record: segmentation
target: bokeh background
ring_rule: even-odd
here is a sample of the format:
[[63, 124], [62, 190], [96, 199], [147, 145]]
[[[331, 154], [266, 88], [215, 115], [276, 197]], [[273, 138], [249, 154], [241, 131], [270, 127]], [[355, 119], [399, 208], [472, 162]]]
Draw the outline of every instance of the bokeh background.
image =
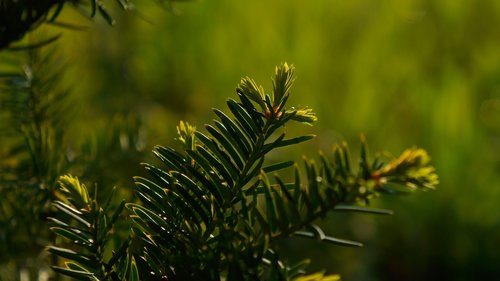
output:
[[36, 34], [64, 33], [56, 44], [58, 58], [67, 62], [63, 83], [72, 88], [73, 116], [66, 132], [75, 143], [92, 140], [96, 144], [89, 153], [95, 156], [94, 164], [79, 176], [96, 181], [103, 187], [118, 184], [125, 190], [132, 190], [132, 176], [144, 173], [139, 163], [154, 161], [150, 152], [155, 144], [173, 145], [178, 121], [185, 120], [200, 128], [212, 118], [211, 107], [223, 107], [227, 97], [234, 97], [234, 89], [242, 76], [251, 76], [270, 91], [274, 66], [284, 61], [295, 64], [297, 77], [289, 104], [311, 106], [320, 118], [314, 127], [296, 129], [317, 134], [317, 139], [299, 149], [284, 152], [284, 156], [314, 155], [318, 150], [329, 151], [334, 143], [347, 139], [353, 151], [357, 150], [360, 132], [366, 135], [372, 152], [385, 151], [396, 154], [413, 145], [424, 147], [431, 155], [441, 180], [438, 190], [401, 197], [384, 197], [373, 201], [374, 205], [396, 210], [391, 217], [355, 216], [330, 216], [321, 223], [332, 235], [362, 241], [366, 246], [361, 249], [343, 248], [295, 239], [282, 246], [292, 260], [307, 257], [312, 258], [312, 269], [326, 268], [329, 273], [339, 273], [346, 280], [500, 280], [500, 1], [430, 0], [273, 1], [257, 0], [247, 1], [207, 0], [176, 4], [171, 12], [151, 3], [137, 3], [138, 12], [125, 13], [111, 8], [117, 26], [111, 27], [101, 20], [91, 22], [70, 7], [64, 10], [62, 21], [88, 26], [88, 31], [79, 32], [43, 26]]

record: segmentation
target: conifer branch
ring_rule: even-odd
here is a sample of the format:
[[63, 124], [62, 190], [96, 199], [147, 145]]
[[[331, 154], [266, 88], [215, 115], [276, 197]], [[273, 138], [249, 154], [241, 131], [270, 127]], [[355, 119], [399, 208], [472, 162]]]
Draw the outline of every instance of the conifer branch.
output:
[[[0, 1], [0, 41], [0, 50], [6, 49], [17, 50], [35, 49], [56, 40], [61, 34], [52, 37], [48, 39], [25, 46], [13, 46], [13, 43], [20, 40], [28, 33], [36, 29], [43, 24], [51, 24], [57, 26], [74, 30], [81, 30], [82, 28], [71, 24], [58, 22], [57, 19], [67, 6], [71, 6], [88, 18], [93, 19], [99, 17], [103, 19], [110, 25], [115, 25], [115, 20], [102, 0], [20, 0], [16, 1]], [[126, 0], [115, 0], [116, 4], [124, 11], [135, 11], [136, 9], [132, 1]], [[181, 0], [161, 0], [157, 2], [169, 9], [172, 9], [172, 3]]]
[[[426, 152], [422, 149], [412, 148], [385, 164], [377, 160], [369, 161], [364, 136], [357, 170], [352, 166], [347, 144], [336, 145], [330, 156], [321, 154], [319, 163], [305, 158], [303, 169], [290, 160], [272, 164], [266, 163], [266, 155], [272, 151], [304, 142], [314, 137], [309, 135], [288, 138], [283, 128], [290, 122], [312, 123], [317, 119], [311, 109], [287, 107], [295, 68], [284, 63], [276, 68], [273, 84], [274, 93], [266, 94], [263, 88], [249, 78], [243, 78], [237, 88], [238, 100], [228, 99], [227, 106], [230, 114], [214, 108], [217, 119], [210, 125], [206, 125], [206, 134], [187, 123], [181, 122], [178, 127], [178, 139], [184, 146], [181, 152], [169, 147], [157, 146], [154, 152], [163, 164], [162, 168], [144, 164], [151, 177], [134, 177], [138, 202], [125, 205], [131, 212], [133, 246], [124, 245], [109, 261], [103, 261], [101, 248], [93, 246], [80, 253], [52, 247], [52, 252], [73, 261], [66, 268], [55, 268], [68, 276], [108, 278], [111, 273], [128, 280], [236, 280], [339, 280], [339, 276], [320, 273], [306, 275], [307, 260], [291, 266], [282, 260], [275, 246], [278, 241], [294, 236], [306, 237], [341, 246], [361, 246], [361, 243], [328, 236], [315, 222], [330, 212], [359, 212], [390, 215], [390, 211], [366, 207], [372, 198], [392, 191], [395, 185], [410, 189], [433, 189], [438, 182], [435, 171]], [[57, 221], [57, 234], [78, 241], [88, 239], [74, 230], [97, 234], [108, 219], [105, 211], [73, 178], [62, 178], [62, 189], [68, 199], [56, 202], [55, 207], [68, 216], [73, 224]], [[294, 180], [286, 183], [277, 173], [295, 164]], [[93, 235], [91, 244], [102, 239], [102, 235]], [[117, 261], [129, 269], [112, 265]], [[269, 173], [275, 174], [270, 181]]]

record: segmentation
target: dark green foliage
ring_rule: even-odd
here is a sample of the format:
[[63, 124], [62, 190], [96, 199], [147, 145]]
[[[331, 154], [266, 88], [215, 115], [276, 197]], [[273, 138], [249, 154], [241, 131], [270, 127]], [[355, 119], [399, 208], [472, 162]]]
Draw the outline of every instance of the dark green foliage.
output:
[[[318, 164], [313, 160], [305, 158], [301, 166], [288, 159], [278, 163], [267, 163], [266, 156], [276, 149], [282, 149], [312, 139], [310, 135], [287, 137], [285, 126], [295, 121], [310, 124], [317, 119], [309, 108], [286, 107], [293, 78], [293, 67], [284, 64], [276, 68], [273, 94], [269, 95], [251, 79], [244, 77], [237, 88], [238, 100], [228, 99], [227, 104], [230, 114], [214, 108], [217, 118], [212, 125], [205, 125], [207, 134], [197, 130], [189, 124], [181, 122], [178, 128], [179, 140], [184, 146], [181, 152], [169, 147], [157, 146], [154, 152], [163, 163], [162, 167], [144, 164], [151, 177], [135, 177], [136, 195], [142, 204], [130, 203], [126, 205], [131, 212], [132, 244], [130, 248], [123, 247], [108, 260], [103, 259], [101, 248], [107, 243], [99, 228], [103, 221], [110, 221], [105, 227], [112, 227], [113, 221], [95, 200], [90, 201], [86, 188], [70, 177], [62, 177], [62, 187], [67, 196], [68, 202], [57, 201], [54, 206], [74, 224], [57, 221], [58, 226], [52, 230], [57, 234], [81, 245], [81, 251], [52, 247], [52, 253], [72, 261], [63, 268], [55, 268], [61, 273], [87, 280], [96, 277], [100, 280], [110, 280], [116, 274], [122, 280], [294, 280], [339, 280], [337, 275], [312, 274], [304, 276], [308, 260], [295, 265], [288, 264], [277, 248], [278, 241], [294, 236], [314, 239], [340, 246], [359, 247], [361, 243], [329, 236], [314, 223], [329, 212], [359, 212], [390, 215], [390, 211], [365, 207], [371, 199], [381, 194], [407, 189], [432, 189], [437, 183], [437, 177], [425, 151], [416, 148], [408, 149], [398, 158], [386, 163], [369, 160], [364, 137], [357, 170], [352, 164], [346, 144], [336, 145], [331, 155], [320, 155]], [[273, 172], [280, 172], [294, 165], [294, 180], [288, 182]], [[94, 235], [90, 244], [88, 237], [74, 231], [75, 226], [80, 231]], [[120, 269], [118, 261], [126, 265]]]
[[124, 200], [115, 210], [110, 210], [112, 195], [103, 206], [89, 195], [87, 188], [76, 179], [70, 176], [64, 176], [59, 179], [61, 200], [56, 200], [53, 204], [64, 219], [49, 218], [52, 226], [50, 229], [67, 243], [71, 243], [75, 246], [65, 248], [50, 246], [48, 251], [67, 260], [65, 267], [55, 266], [51, 267], [57, 272], [72, 277], [78, 280], [122, 280], [126, 278], [133, 281], [137, 271], [135, 261], [128, 252], [129, 240], [125, 240], [122, 244], [109, 258], [105, 257], [109, 242], [114, 238], [114, 226], [123, 210], [125, 204]]
[[[1, 235], [5, 238], [0, 241], [0, 259], [26, 258], [22, 255], [31, 255], [40, 251], [51, 240], [44, 224], [44, 220], [49, 211], [49, 203], [52, 197], [57, 178], [62, 174], [68, 172], [68, 167], [65, 154], [60, 152], [66, 147], [63, 130], [70, 116], [66, 102], [68, 92], [57, 87], [59, 66], [53, 61], [48, 60], [49, 56], [53, 58], [53, 53], [43, 55], [38, 52], [28, 52], [25, 61], [19, 62], [14, 59], [12, 65], [17, 66], [4, 71], [0, 75], [0, 133], [2, 137], [2, 161], [0, 161], [0, 197], [2, 201], [0, 212]], [[52, 69], [52, 71], [41, 71], [41, 69]], [[22, 247], [26, 251], [16, 251]], [[18, 65], [23, 65], [19, 71]]]
[[[59, 16], [66, 6], [72, 6], [90, 19], [94, 19], [99, 16], [103, 18], [108, 24], [113, 25], [115, 22], [105, 5], [103, 0], [20, 0], [16, 1], [10, 0], [0, 0], [0, 50], [8, 47], [13, 43], [23, 38], [25, 34], [37, 28], [43, 24], [49, 24], [72, 29], [81, 29], [81, 27], [58, 21]], [[35, 42], [28, 46], [18, 47], [13, 47], [10, 49], [22, 49], [42, 46], [51, 42], [58, 38], [59, 34], [55, 36], [39, 42]], [[116, 4], [124, 10], [134, 10], [134, 4], [128, 0], [115, 0]], [[165, 0], [165, 2], [171, 2], [176, 0]]]
[[[145, 259], [156, 276], [166, 276], [179, 279], [220, 280], [221, 274], [233, 279], [253, 279], [262, 277], [261, 260], [269, 255], [267, 243], [271, 237], [270, 227], [276, 224], [257, 209], [257, 197], [262, 198], [266, 190], [264, 170], [270, 172], [289, 167], [292, 161], [264, 167], [266, 154], [275, 149], [308, 140], [309, 136], [287, 139], [284, 132], [279, 132], [287, 122], [295, 119], [310, 124], [316, 118], [308, 109], [286, 109], [284, 105], [289, 96], [287, 91], [270, 97], [261, 91], [244, 86], [256, 83], [246, 77], [238, 87], [239, 101], [230, 99], [227, 103], [233, 118], [218, 110], [214, 110], [219, 119], [214, 121], [214, 125], [206, 125], [208, 134], [198, 132], [188, 124], [182, 123], [177, 127], [186, 150], [181, 154], [170, 148], [158, 147], [155, 152], [166, 166], [165, 171], [146, 164], [146, 168], [151, 172], [152, 180], [136, 178], [139, 197], [144, 205], [128, 204], [134, 215], [135, 233], [144, 238], [145, 252], [150, 257]], [[285, 64], [276, 69], [275, 84], [285, 90], [292, 81], [293, 69]], [[256, 109], [250, 100], [259, 101], [262, 110]], [[259, 223], [259, 218], [263, 220], [264, 224]]]
[[[3, 53], [5, 63], [0, 71], [0, 133], [2, 146], [0, 150], [0, 197], [3, 201], [0, 205], [0, 275], [13, 274], [18, 270], [29, 271], [32, 276], [37, 276], [38, 272], [57, 260], [48, 261], [44, 250], [46, 246], [55, 242], [55, 235], [50, 232], [46, 225], [48, 217], [53, 216], [54, 209], [50, 207], [57, 193], [57, 179], [63, 174], [76, 172], [85, 177], [101, 182], [114, 178], [107, 173], [108, 178], [104, 178], [94, 162], [109, 166], [114, 159], [106, 154], [111, 153], [115, 157], [123, 159], [124, 154], [132, 158], [135, 154], [130, 150], [122, 150], [120, 146], [115, 144], [121, 135], [129, 137], [128, 131], [124, 133], [122, 126], [118, 126], [96, 140], [80, 135], [80, 142], [75, 144], [70, 138], [68, 127], [77, 111], [71, 92], [61, 85], [61, 73], [64, 68], [57, 59], [56, 52], [40, 48], [14, 54]], [[105, 198], [110, 189], [100, 189], [93, 197]], [[59, 210], [71, 211], [63, 205], [57, 205]], [[111, 201], [111, 207], [115, 208], [117, 202]], [[56, 234], [66, 233], [62, 230], [55, 230]], [[5, 280], [14, 280], [16, 277], [5, 277]], [[115, 192], [121, 196], [125, 192], [121, 191]]]
[[3, 49], [7, 47], [12, 43], [22, 38], [25, 34], [27, 32], [35, 28], [47, 19], [50, 9], [57, 5], [62, 6], [66, 1], [47, 0], [47, 1], [26, 0], [16, 1], [2, 0], [0, 3], [0, 49]]

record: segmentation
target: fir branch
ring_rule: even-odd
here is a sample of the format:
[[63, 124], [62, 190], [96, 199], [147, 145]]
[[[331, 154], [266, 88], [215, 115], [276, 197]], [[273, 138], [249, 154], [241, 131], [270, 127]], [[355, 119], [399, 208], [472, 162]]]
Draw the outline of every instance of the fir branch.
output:
[[[164, 276], [168, 278], [218, 280], [224, 276], [229, 280], [253, 279], [292, 280], [291, 269], [280, 260], [277, 252], [273, 249], [278, 241], [295, 235], [314, 238], [322, 241], [345, 246], [360, 246], [360, 243], [327, 236], [314, 222], [329, 212], [340, 211], [364, 212], [387, 215], [390, 211], [366, 208], [357, 204], [368, 204], [370, 199], [384, 192], [387, 184], [402, 184], [424, 189], [432, 188], [438, 181], [424, 150], [414, 148], [386, 165], [377, 165], [377, 161], [369, 163], [367, 153], [366, 144], [363, 137], [360, 163], [357, 171], [352, 167], [347, 144], [335, 146], [331, 160], [322, 154], [319, 168], [312, 160], [304, 161], [304, 177], [296, 167], [295, 182], [284, 183], [279, 176], [275, 176], [276, 183], [271, 183], [266, 174], [281, 170], [294, 164], [291, 160], [271, 165], [265, 165], [265, 156], [273, 150], [307, 141], [311, 136], [301, 136], [285, 139], [286, 132], [276, 133], [289, 122], [296, 121], [310, 124], [317, 119], [309, 108], [286, 108], [293, 76], [293, 66], [283, 64], [276, 69], [273, 98], [250, 78], [243, 78], [237, 88], [239, 101], [229, 99], [227, 105], [233, 116], [229, 116], [220, 110], [213, 109], [218, 118], [213, 125], [205, 125], [209, 134], [204, 134], [188, 124], [181, 122], [178, 128], [179, 139], [184, 145], [184, 152], [180, 153], [168, 147], [157, 147], [155, 152], [167, 169], [146, 165], [153, 179], [136, 178], [137, 193], [143, 204], [127, 204], [133, 213], [134, 232], [145, 243], [146, 263], [155, 276]], [[323, 274], [311, 275], [312, 280], [328, 280], [337, 276], [323, 278]]]
[[[302, 169], [291, 160], [268, 165], [266, 155], [274, 150], [298, 144], [313, 138], [307, 135], [288, 138], [282, 128], [290, 122], [296, 121], [310, 124], [317, 119], [310, 109], [287, 107], [293, 75], [293, 66], [283, 64], [277, 68], [272, 97], [252, 80], [244, 78], [237, 89], [239, 101], [228, 99], [227, 106], [232, 115], [213, 109], [217, 118], [212, 125], [205, 125], [207, 133], [198, 132], [195, 127], [183, 122], [178, 127], [178, 140], [185, 146], [180, 152], [168, 147], [157, 146], [154, 152], [163, 164], [162, 168], [144, 164], [151, 178], [135, 177], [136, 193], [141, 203], [129, 203], [125, 205], [131, 212], [133, 246], [126, 243], [107, 262], [102, 255], [107, 239], [105, 235], [119, 215], [107, 216], [107, 207], [102, 207], [75, 178], [67, 177], [61, 178], [61, 191], [65, 196], [53, 205], [62, 213], [66, 214], [66, 221], [53, 219], [56, 234], [76, 242], [81, 249], [77, 251], [56, 247], [51, 248], [52, 252], [71, 261], [64, 267], [54, 267], [57, 272], [82, 278], [109, 278], [157, 280], [282, 280], [339, 280], [339, 276], [320, 273], [305, 275], [306, 261], [290, 266], [282, 260], [276, 246], [278, 241], [294, 236], [302, 236], [341, 246], [362, 246], [357, 242], [328, 236], [315, 222], [330, 212], [360, 212], [389, 215], [390, 211], [365, 207], [371, 199], [390, 190], [389, 185], [398, 185], [411, 189], [432, 189], [438, 183], [435, 171], [426, 152], [422, 149], [412, 148], [387, 164], [369, 160], [364, 136], [357, 170], [352, 166], [348, 146], [344, 143], [336, 146], [330, 156], [320, 155], [319, 164], [306, 158]], [[286, 182], [277, 174], [270, 180], [268, 174], [278, 172], [295, 164], [294, 181]]]
[[63, 267], [56, 265], [51, 266], [58, 273], [81, 280], [116, 280], [115, 278], [122, 280], [128, 276], [129, 280], [133, 280], [132, 276], [137, 275], [137, 265], [128, 252], [130, 240], [121, 241], [121, 245], [109, 260], [104, 257], [105, 252], [111, 252], [109, 241], [117, 238], [110, 235], [125, 206], [124, 200], [113, 210], [110, 209], [113, 192], [105, 205], [98, 204], [95, 197], [90, 196], [87, 187], [74, 177], [67, 175], [59, 178], [60, 191], [59, 196], [61, 200], [57, 200], [52, 204], [59, 212], [61, 219], [49, 218], [51, 222], [51, 231], [74, 246], [66, 246], [62, 247], [50, 246], [47, 250], [55, 255], [68, 260]]
[[[241, 247], [254, 251], [245, 243], [256, 240], [228, 230], [243, 222], [238, 217], [240, 212], [239, 205], [246, 200], [245, 195], [261, 173], [265, 159], [265, 155], [273, 150], [305, 141], [311, 137], [285, 139], [285, 132], [281, 133], [276, 139], [271, 140], [275, 133], [289, 121], [295, 121], [290, 117], [303, 114], [303, 111], [286, 108], [284, 102], [289, 94], [289, 86], [274, 89], [281, 92], [273, 95], [280, 98], [275, 104], [269, 103], [270, 96], [265, 94], [262, 87], [244, 78], [237, 89], [239, 101], [229, 99], [226, 104], [233, 116], [232, 118], [218, 109], [213, 110], [219, 119], [214, 121], [215, 126], [207, 125], [208, 135], [194, 130], [192, 126], [181, 122], [178, 128], [179, 138], [186, 148], [184, 156], [168, 148], [157, 147], [156, 153], [168, 169], [159, 173], [162, 169], [147, 167], [159, 185], [154, 185], [155, 194], [151, 193], [153, 185], [149, 182], [147, 190], [143, 188], [146, 181], [140, 178], [136, 180], [143, 203], [149, 205], [160, 206], [166, 202], [175, 209], [179, 208], [180, 212], [185, 214], [184, 218], [178, 216], [178, 212], [173, 212], [160, 208], [155, 210], [167, 216], [160, 221], [152, 215], [144, 216], [141, 212], [147, 212], [145, 208], [134, 204], [128, 205], [135, 214], [134, 219], [140, 228], [150, 233], [147, 239], [152, 239], [165, 256], [173, 256], [169, 263], [175, 268], [181, 265], [175, 265], [175, 256], [181, 259], [192, 259], [191, 263], [196, 264], [200, 254], [196, 248], [205, 244], [209, 252], [213, 252], [215, 263], [223, 262], [227, 264], [224, 268], [229, 269], [234, 262], [228, 257], [235, 254], [235, 249]], [[171, 244], [175, 245], [191, 240], [193, 254], [163, 245], [155, 239], [160, 236], [180, 241]], [[278, 69], [275, 85], [290, 83], [294, 67], [283, 64]], [[222, 241], [217, 235], [212, 238], [204, 239], [224, 231], [232, 237]], [[268, 172], [275, 171], [288, 167], [289, 163], [266, 168]], [[299, 121], [309, 123], [315, 121], [314, 115], [308, 110], [307, 118]], [[151, 223], [156, 224], [159, 229], [170, 229], [171, 233], [157, 232]], [[196, 274], [195, 269], [182, 271]], [[230, 271], [229, 276], [240, 271]], [[157, 274], [166, 272], [165, 268]], [[160, 261], [151, 263], [166, 263]], [[256, 105], [262, 107], [257, 110]], [[259, 92], [256, 97], [255, 91]]]
[[[26, 253], [34, 254], [39, 252], [53, 238], [44, 226], [46, 217], [50, 212], [49, 206], [53, 199], [54, 189], [56, 180], [62, 171], [68, 167], [65, 156], [66, 141], [63, 132], [66, 122], [70, 120], [66, 104], [69, 92], [59, 87], [60, 77], [58, 73], [61, 67], [54, 62], [48, 62], [48, 57], [52, 57], [54, 53], [49, 51], [33, 50], [27, 52], [18, 53], [14, 56], [2, 56], [12, 63], [3, 65], [5, 74], [0, 76], [0, 116], [3, 148], [1, 157], [4, 161], [0, 162], [0, 196], [2, 200], [2, 207], [0, 213], [0, 222], [5, 228], [7, 245], [1, 249], [2, 255], [14, 256], [20, 253], [9, 248], [21, 247], [16, 243], [22, 243]], [[20, 241], [15, 243], [11, 241]]]
[[[114, 25], [115, 21], [102, 0], [19, 0], [17, 1], [0, 1], [0, 41], [0, 49], [20, 50], [33, 49], [43, 46], [57, 39], [59, 35], [52, 37], [48, 39], [25, 46], [13, 45], [16, 41], [21, 40], [26, 34], [36, 29], [43, 24], [51, 24], [66, 28], [75, 29], [74, 25], [57, 22], [57, 19], [67, 6], [71, 6], [79, 11], [90, 19], [94, 19], [98, 16], [105, 20], [110, 25]], [[115, 0], [116, 4], [124, 11], [135, 11], [135, 6], [130, 0]], [[158, 2], [168, 9], [172, 9], [172, 3], [177, 2], [182, 0], [160, 0]]]

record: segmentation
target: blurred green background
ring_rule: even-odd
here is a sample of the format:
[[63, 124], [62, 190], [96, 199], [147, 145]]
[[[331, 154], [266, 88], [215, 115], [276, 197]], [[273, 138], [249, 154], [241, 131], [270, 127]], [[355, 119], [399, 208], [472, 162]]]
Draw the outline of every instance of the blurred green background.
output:
[[172, 145], [179, 119], [186, 120], [200, 128], [212, 118], [210, 107], [223, 107], [227, 97], [234, 97], [234, 89], [242, 76], [251, 76], [270, 91], [274, 66], [285, 61], [296, 66], [297, 77], [290, 103], [311, 106], [320, 118], [314, 128], [298, 128], [315, 134], [319, 137], [299, 151], [284, 151], [284, 156], [314, 155], [318, 150], [329, 150], [337, 141], [346, 140], [357, 150], [359, 133], [367, 135], [371, 151], [390, 151], [396, 155], [412, 144], [428, 149], [442, 182], [436, 192], [416, 193], [408, 197], [376, 199], [373, 204], [395, 210], [395, 215], [388, 217], [358, 216], [331, 216], [322, 223], [331, 234], [364, 242], [363, 249], [342, 248], [298, 240], [282, 245], [292, 259], [311, 256], [315, 268], [326, 268], [328, 272], [341, 274], [345, 280], [497, 280], [500, 276], [500, 92], [500, 1], [430, 0], [274, 1], [255, 0], [251, 1], [207, 0], [174, 5], [176, 12], [168, 12], [153, 4], [137, 3], [139, 13], [112, 12], [118, 23], [112, 28], [102, 21], [90, 22], [73, 10], [67, 8], [60, 20], [89, 26], [89, 31], [79, 32], [50, 28], [39, 29], [38, 33], [65, 33], [57, 43], [57, 49], [69, 66], [65, 74], [64, 84], [72, 85], [75, 116], [67, 132], [74, 142], [90, 137], [101, 141], [115, 129], [121, 136], [117, 142], [119, 149], [129, 151], [121, 156], [108, 153], [112, 140], [101, 147], [101, 158], [84, 177], [102, 180], [102, 185], [119, 183], [126, 191], [132, 188], [132, 176], [143, 174], [140, 161], [153, 161], [150, 152], [155, 144]]

